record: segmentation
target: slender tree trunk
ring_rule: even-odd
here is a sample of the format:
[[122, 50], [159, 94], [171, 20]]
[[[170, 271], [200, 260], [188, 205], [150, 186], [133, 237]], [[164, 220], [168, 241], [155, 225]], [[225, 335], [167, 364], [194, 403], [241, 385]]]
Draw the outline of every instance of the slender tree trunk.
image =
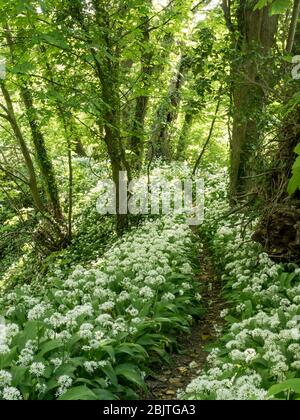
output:
[[1, 82], [1, 90], [6, 103], [7, 111], [7, 118], [14, 133], [16, 139], [20, 147], [24, 160], [27, 169], [29, 180], [28, 182], [33, 200], [36, 209], [42, 213], [44, 213], [45, 209], [41, 199], [40, 193], [38, 185], [37, 178], [33, 162], [28, 148], [16, 118], [11, 98], [9, 93], [5, 86], [4, 82]]
[[59, 193], [55, 175], [53, 166], [45, 145], [44, 137], [40, 129], [37, 117], [37, 113], [33, 103], [31, 92], [27, 86], [23, 85], [21, 88], [21, 94], [26, 110], [28, 120], [36, 153], [36, 158], [39, 165], [48, 199], [50, 205], [55, 218], [58, 220], [62, 220], [63, 216], [59, 198]]
[[198, 168], [208, 146], [211, 139], [212, 138], [215, 126], [218, 116], [219, 110], [221, 105], [222, 97], [222, 85], [219, 90], [219, 96], [214, 116], [212, 120], [212, 121], [209, 133], [206, 141], [203, 146], [202, 150], [195, 163], [192, 175], [194, 176], [195, 175]]
[[[81, 141], [77, 136], [76, 131], [75, 133], [75, 138], [76, 136], [75, 145], [75, 152], [77, 156], [82, 157], [82, 158], [87, 157], [87, 154], [85, 149]], [[73, 132], [74, 130], [74, 126], [72, 126]]]
[[[145, 92], [136, 99], [133, 124], [132, 125], [132, 135], [130, 139], [130, 147], [135, 155], [134, 167], [139, 171], [140, 171], [143, 160], [145, 144], [145, 121], [149, 99], [149, 94], [150, 80], [154, 70], [154, 66], [152, 64], [153, 53], [149, 52], [150, 34], [150, 28], [149, 17], [147, 14], [143, 19], [142, 31], [143, 33], [143, 45], [142, 47], [143, 51], [141, 59], [141, 83]], [[148, 0], [150, 8], [151, 3]]]
[[122, 143], [120, 127], [121, 123], [120, 101], [119, 90], [119, 65], [116, 59], [114, 62], [108, 60], [101, 65], [95, 56], [96, 73], [99, 79], [102, 89], [102, 99], [105, 104], [107, 109], [104, 113], [102, 122], [105, 134], [104, 138], [111, 164], [112, 172], [112, 177], [116, 187], [116, 230], [119, 236], [123, 234], [128, 225], [128, 218], [127, 209], [124, 211], [120, 210], [120, 185], [119, 181], [121, 172], [126, 172], [129, 183], [131, 179], [130, 168], [126, 159], [124, 144]]
[[193, 123], [194, 117], [194, 116], [190, 111], [186, 111], [185, 117], [182, 129], [180, 135], [177, 147], [176, 159], [179, 160], [184, 160], [187, 146], [187, 140]]
[[182, 56], [179, 62], [178, 69], [175, 76], [170, 83], [168, 95], [159, 106], [153, 128], [152, 133], [151, 142], [154, 148], [155, 156], [160, 157], [167, 161], [172, 160], [172, 149], [170, 139], [171, 129], [178, 115], [181, 98], [181, 91], [185, 78], [185, 73], [187, 69], [187, 56]]
[[[31, 92], [27, 84], [23, 83], [20, 89], [23, 102], [25, 106], [27, 117], [31, 131], [33, 143], [36, 151], [36, 159], [42, 175], [43, 181], [51, 211], [57, 221], [64, 220], [59, 198], [59, 193], [57, 184], [53, 165], [46, 148], [44, 136], [40, 128], [38, 121], [37, 112], [34, 106]], [[5, 31], [7, 43], [10, 51], [12, 61], [14, 61], [14, 44], [8, 24], [5, 24]]]
[[[95, 65], [95, 71], [101, 87], [101, 100], [105, 105], [105, 110], [102, 117], [102, 122], [105, 134], [104, 138], [111, 164], [112, 172], [112, 177], [116, 187], [116, 229], [118, 236], [123, 234], [128, 225], [128, 207], [121, 209], [121, 193], [119, 180], [122, 172], [127, 174], [128, 183], [131, 179], [131, 172], [129, 164], [126, 158], [125, 140], [121, 138], [121, 112], [120, 89], [120, 62], [118, 42], [116, 46], [107, 32], [100, 40], [110, 53], [111, 57], [107, 56], [104, 60], [99, 60], [96, 52], [91, 46], [91, 52], [93, 56]], [[100, 32], [102, 27], [110, 28], [110, 17], [104, 7], [95, 0], [93, 3], [96, 15], [96, 18]]]

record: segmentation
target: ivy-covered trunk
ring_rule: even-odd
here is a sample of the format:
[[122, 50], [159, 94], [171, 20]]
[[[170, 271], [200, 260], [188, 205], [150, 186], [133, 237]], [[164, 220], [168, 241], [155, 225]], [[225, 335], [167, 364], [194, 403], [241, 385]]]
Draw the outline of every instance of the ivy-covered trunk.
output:
[[21, 88], [21, 93], [31, 131], [35, 152], [36, 159], [42, 175], [43, 182], [48, 199], [50, 211], [54, 216], [56, 220], [63, 220], [63, 215], [60, 203], [58, 187], [53, 165], [46, 148], [44, 136], [39, 126], [36, 109], [33, 104], [32, 95], [29, 88], [24, 84]]
[[9, 123], [13, 131], [16, 140], [20, 148], [28, 174], [28, 185], [30, 190], [34, 205], [37, 211], [43, 213], [45, 212], [45, 208], [42, 201], [40, 189], [39, 189], [37, 177], [33, 161], [31, 156], [30, 151], [24, 138], [23, 134], [17, 121], [12, 101], [9, 93], [6, 87], [4, 82], [2, 80], [1, 85], [1, 89], [6, 105], [6, 115], [4, 117]]
[[231, 70], [233, 106], [233, 128], [231, 142], [231, 163], [230, 186], [231, 197], [233, 200], [248, 193], [251, 188], [250, 178], [256, 174], [260, 165], [259, 156], [254, 154], [260, 149], [261, 135], [261, 127], [262, 115], [272, 82], [272, 74], [268, 67], [268, 56], [274, 44], [278, 23], [278, 15], [271, 16], [269, 6], [259, 10], [254, 10], [255, 2], [251, 1], [240, 0], [238, 11], [238, 30], [233, 32], [233, 39], [235, 43], [238, 35], [237, 49], [238, 57], [234, 59]]

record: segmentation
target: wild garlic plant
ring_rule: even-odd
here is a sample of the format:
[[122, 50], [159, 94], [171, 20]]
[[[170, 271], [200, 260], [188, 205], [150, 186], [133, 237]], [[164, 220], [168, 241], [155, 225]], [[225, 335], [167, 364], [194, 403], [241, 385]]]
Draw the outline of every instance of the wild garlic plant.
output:
[[193, 233], [182, 217], [167, 216], [162, 218], [144, 223], [141, 227], [133, 229], [88, 268], [78, 266], [66, 280], [59, 269], [50, 277], [45, 279], [42, 290], [33, 284], [17, 287], [0, 299], [1, 311], [6, 321], [6, 333], [0, 345], [0, 399], [102, 399], [137, 398], [136, 390], [145, 388], [144, 377], [150, 363], [160, 363], [175, 344], [178, 332], [188, 332], [193, 317], [201, 312], [199, 289], [195, 276], [198, 249]]
[[[222, 283], [229, 302], [230, 310], [225, 310], [220, 314], [227, 322], [228, 327], [220, 341], [208, 356], [208, 369], [199, 373], [199, 377], [191, 382], [181, 394], [181, 398], [196, 399], [237, 400], [251, 400], [272, 398], [268, 391], [271, 386], [290, 379], [300, 378], [300, 269], [292, 264], [286, 265], [274, 263], [251, 238], [253, 232], [249, 223], [246, 232], [240, 216], [233, 214], [224, 219], [224, 214], [229, 213], [228, 206], [224, 200], [226, 196], [224, 178], [217, 175], [207, 178], [206, 217], [201, 230], [210, 246], [217, 266], [222, 274]], [[286, 398], [284, 392], [281, 397]]]

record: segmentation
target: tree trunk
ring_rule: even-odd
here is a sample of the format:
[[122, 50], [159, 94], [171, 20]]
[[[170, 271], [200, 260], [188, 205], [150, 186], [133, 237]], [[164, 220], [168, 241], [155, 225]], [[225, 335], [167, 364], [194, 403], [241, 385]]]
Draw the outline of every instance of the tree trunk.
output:
[[153, 128], [152, 132], [151, 141], [154, 151], [155, 156], [161, 158], [166, 161], [170, 161], [172, 158], [172, 149], [170, 140], [171, 128], [175, 121], [178, 115], [181, 98], [181, 89], [185, 79], [185, 73], [188, 67], [186, 62], [188, 61], [186, 56], [182, 56], [179, 62], [178, 69], [175, 76], [170, 83], [168, 95], [159, 106]]
[[40, 129], [37, 117], [37, 113], [33, 103], [32, 95], [29, 89], [25, 84], [21, 88], [21, 94], [26, 110], [26, 112], [32, 135], [33, 143], [35, 148], [37, 161], [42, 175], [43, 181], [51, 210], [56, 220], [64, 220], [59, 198], [59, 193], [53, 166], [47, 151], [43, 134]]
[[[131, 131], [133, 132], [129, 142], [131, 150], [132, 150], [135, 156], [134, 167], [139, 172], [141, 168], [143, 160], [145, 144], [145, 121], [149, 99], [149, 94], [150, 80], [154, 70], [154, 66], [152, 64], [152, 60], [153, 54], [148, 51], [150, 39], [150, 29], [149, 16], [146, 15], [143, 19], [142, 31], [143, 33], [143, 45], [142, 47], [143, 51], [141, 59], [141, 83], [143, 87], [144, 93], [138, 97], [137, 96], [134, 114], [134, 118]], [[150, 7], [151, 2], [148, 1]]]
[[194, 117], [194, 115], [188, 111], [187, 111], [185, 115], [185, 117], [182, 129], [180, 135], [177, 147], [176, 158], [176, 160], [184, 160], [187, 146], [187, 139], [189, 135], [193, 123]]
[[87, 154], [82, 143], [80, 139], [77, 138], [75, 142], [75, 152], [77, 156], [82, 157], [87, 157]]
[[260, 119], [265, 105], [272, 76], [268, 70], [266, 59], [274, 44], [278, 23], [278, 16], [269, 16], [269, 7], [253, 11], [254, 3], [250, 4], [244, 0], [240, 0], [240, 5], [238, 13], [239, 29], [239, 35], [238, 52], [240, 57], [239, 64], [232, 66], [233, 87], [232, 91], [233, 101], [233, 130], [231, 142], [231, 164], [230, 187], [231, 196], [233, 200], [242, 195], [249, 189], [248, 181], [244, 180], [255, 173], [259, 163], [254, 155], [260, 144]]
[[[20, 89], [23, 102], [25, 106], [27, 118], [29, 123], [36, 155], [36, 159], [39, 166], [51, 211], [57, 221], [63, 221], [63, 215], [59, 198], [59, 193], [57, 184], [53, 165], [46, 148], [43, 134], [39, 126], [37, 112], [34, 106], [31, 92], [26, 83], [23, 83]], [[7, 43], [10, 51], [12, 63], [14, 61], [14, 43], [9, 26], [6, 22], [4, 26]]]
[[7, 118], [14, 133], [17, 141], [20, 147], [24, 160], [27, 169], [29, 181], [28, 182], [33, 201], [36, 209], [42, 213], [44, 213], [45, 209], [41, 198], [34, 166], [30, 153], [16, 118], [11, 98], [9, 93], [5, 86], [4, 82], [1, 82], [1, 90], [5, 100], [7, 109]]
[[[279, 139], [278, 147], [270, 163], [271, 171], [265, 182], [264, 198], [266, 202], [265, 209], [254, 235], [253, 239], [262, 244], [267, 252], [278, 261], [300, 263], [300, 195], [298, 190], [292, 197], [288, 196], [287, 188], [296, 156], [294, 149], [300, 142], [300, 105], [287, 114], [279, 131], [278, 139]], [[300, 44], [291, 40], [290, 29], [287, 45], [287, 49], [295, 55], [300, 54]], [[287, 87], [289, 88], [284, 96], [287, 104], [290, 98], [292, 98], [297, 88], [297, 80]], [[294, 26], [296, 3], [295, 1], [292, 21], [290, 26]], [[291, 31], [299, 31], [299, 25]]]

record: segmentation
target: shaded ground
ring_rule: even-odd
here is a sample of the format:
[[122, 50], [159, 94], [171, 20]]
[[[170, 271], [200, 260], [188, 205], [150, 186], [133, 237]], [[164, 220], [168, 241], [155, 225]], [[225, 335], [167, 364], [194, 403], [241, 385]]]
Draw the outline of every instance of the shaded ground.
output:
[[255, 241], [261, 244], [272, 259], [276, 262], [294, 262], [299, 265], [300, 261], [300, 210], [299, 201], [288, 200], [289, 205], [279, 204], [273, 206], [269, 206], [262, 217], [259, 225], [252, 237]]
[[215, 271], [210, 255], [204, 250], [200, 258], [200, 262], [199, 287], [202, 298], [202, 304], [206, 310], [205, 316], [192, 327], [191, 335], [178, 338], [180, 346], [182, 350], [181, 354], [171, 354], [171, 365], [163, 366], [158, 370], [154, 372], [150, 378], [146, 381], [149, 389], [148, 399], [161, 400], [175, 400], [179, 389], [183, 389], [195, 378], [200, 375], [198, 373], [205, 365], [208, 353], [204, 349], [204, 347], [214, 342], [218, 335], [217, 331], [222, 327], [222, 320], [220, 317], [220, 311], [226, 306], [221, 296], [221, 283]]

